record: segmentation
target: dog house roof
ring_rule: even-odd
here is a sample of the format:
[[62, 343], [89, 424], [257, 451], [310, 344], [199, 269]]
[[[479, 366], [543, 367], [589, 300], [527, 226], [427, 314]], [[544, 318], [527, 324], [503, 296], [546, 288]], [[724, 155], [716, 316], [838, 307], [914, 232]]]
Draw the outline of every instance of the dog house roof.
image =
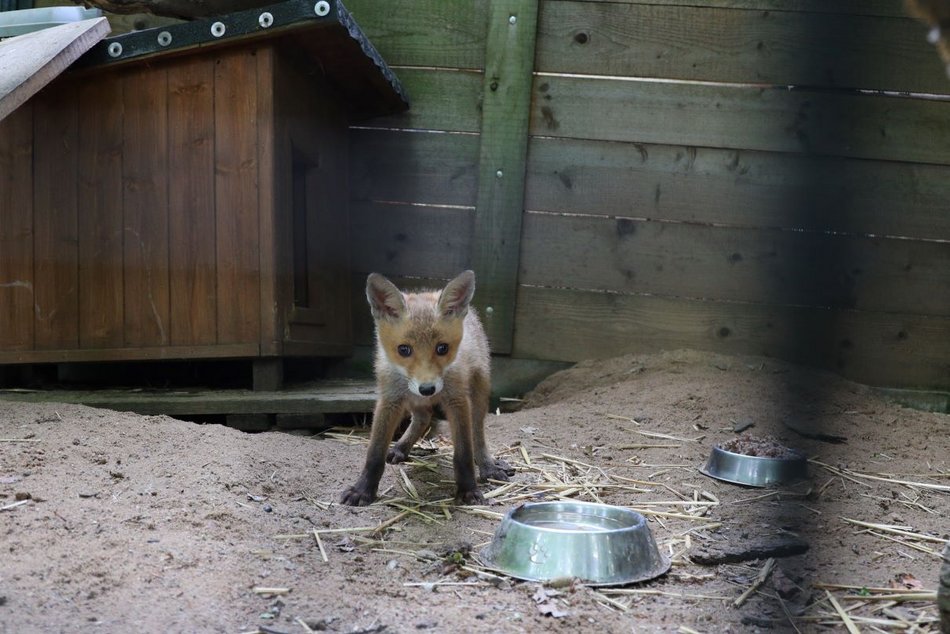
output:
[[277, 4], [179, 24], [129, 33], [101, 40], [77, 61], [74, 67], [102, 67], [173, 55], [192, 49], [208, 49], [245, 42], [278, 39], [282, 45], [303, 55], [305, 61], [317, 67], [334, 89], [342, 96], [352, 120], [358, 120], [401, 111], [408, 109], [408, 99], [398, 79], [363, 33], [352, 16], [339, 0], [289, 0]]
[[0, 63], [0, 120], [67, 68], [103, 68], [177, 55], [196, 49], [206, 50], [248, 42], [278, 40], [283, 47], [314, 66], [343, 100], [351, 120], [355, 121], [406, 110], [409, 103], [401, 84], [339, 0], [291, 0], [265, 7], [102, 39], [109, 29], [104, 18], [63, 25], [13, 38], [2, 43], [4, 55]]

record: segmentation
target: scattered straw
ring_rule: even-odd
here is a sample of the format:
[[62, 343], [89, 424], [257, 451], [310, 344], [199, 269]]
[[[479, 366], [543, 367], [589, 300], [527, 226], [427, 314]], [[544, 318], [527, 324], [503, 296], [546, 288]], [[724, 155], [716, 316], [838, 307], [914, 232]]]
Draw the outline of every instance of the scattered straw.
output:
[[772, 571], [775, 563], [774, 558], [769, 558], [759, 572], [756, 578], [750, 587], [743, 592], [738, 598], [734, 600], [732, 604], [734, 608], [739, 608], [747, 601], [749, 597], [757, 591], [765, 582]]
[[25, 499], [0, 507], [0, 511], [8, 511], [23, 505], [29, 503], [30, 499]]
[[313, 529], [313, 535], [317, 546], [321, 556], [324, 562], [329, 562], [328, 558], [321, 539], [320, 534], [317, 529]]
[[291, 590], [289, 588], [281, 587], [258, 587], [253, 587], [252, 592], [259, 595], [281, 596], [282, 595], [289, 594]]
[[860, 631], [848, 613], [840, 605], [830, 591], [825, 590], [828, 599], [832, 606], [835, 610], [850, 633], [851, 634], [860, 634]]

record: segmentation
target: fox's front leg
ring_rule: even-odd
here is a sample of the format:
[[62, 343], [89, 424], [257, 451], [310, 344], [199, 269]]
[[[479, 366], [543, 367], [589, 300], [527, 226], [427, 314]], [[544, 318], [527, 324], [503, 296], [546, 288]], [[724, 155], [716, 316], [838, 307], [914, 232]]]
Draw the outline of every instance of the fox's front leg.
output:
[[387, 451], [386, 462], [394, 464], [405, 462], [408, 458], [410, 451], [415, 444], [430, 427], [432, 417], [432, 413], [431, 409], [425, 408], [416, 408], [412, 410], [412, 416], [410, 424], [405, 432], [397, 442]]
[[364, 467], [356, 483], [343, 492], [340, 503], [353, 506], [367, 506], [375, 500], [379, 483], [385, 467], [386, 454], [396, 428], [404, 415], [404, 407], [400, 404], [379, 400], [376, 406], [372, 425], [370, 442]]
[[485, 500], [477, 486], [475, 474], [475, 460], [471, 408], [467, 399], [463, 394], [445, 401], [443, 406], [449, 419], [452, 433], [454, 449], [453, 462], [457, 489], [456, 494], [456, 503], [468, 505], [484, 504]]
[[470, 390], [471, 396], [472, 423], [475, 457], [479, 469], [480, 481], [496, 480], [501, 481], [508, 481], [515, 472], [514, 468], [503, 460], [493, 458], [488, 449], [485, 436], [484, 423], [489, 409], [490, 385], [488, 378], [482, 373], [477, 372], [472, 377]]

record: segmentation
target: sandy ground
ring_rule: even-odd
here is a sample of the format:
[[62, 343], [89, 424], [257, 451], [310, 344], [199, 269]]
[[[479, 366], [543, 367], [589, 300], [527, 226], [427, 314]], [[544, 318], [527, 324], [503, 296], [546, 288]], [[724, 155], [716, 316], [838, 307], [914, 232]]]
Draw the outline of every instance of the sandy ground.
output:
[[[918, 631], [939, 631], [933, 600], [903, 601], [901, 595], [935, 590], [941, 544], [950, 530], [950, 416], [903, 409], [835, 376], [767, 360], [680, 352], [583, 364], [549, 379], [528, 398], [523, 410], [488, 420], [489, 445], [520, 468], [513, 485], [495, 491], [492, 505], [472, 511], [444, 502], [453, 492], [448, 443], [438, 437], [419, 448], [415, 462], [386, 470], [379, 504], [358, 510], [334, 503], [362, 466], [365, 436], [306, 436], [283, 433], [246, 434], [228, 428], [65, 405], [0, 404], [0, 632], [520, 632], [730, 631], [819, 631], [843, 626], [824, 585], [864, 632], [915, 623]], [[477, 553], [498, 524], [497, 515], [524, 499], [540, 499], [560, 494], [643, 509], [661, 549], [673, 558], [673, 569], [662, 578], [620, 589], [550, 588], [481, 574]], [[769, 435], [812, 456], [810, 481], [780, 491], [744, 488], [712, 480], [697, 472], [712, 444], [735, 437], [734, 427], [751, 423], [754, 435]], [[764, 559], [709, 565], [696, 564], [689, 555], [796, 536], [809, 542], [806, 554], [777, 558], [770, 575], [739, 609], [732, 605], [763, 569]]]

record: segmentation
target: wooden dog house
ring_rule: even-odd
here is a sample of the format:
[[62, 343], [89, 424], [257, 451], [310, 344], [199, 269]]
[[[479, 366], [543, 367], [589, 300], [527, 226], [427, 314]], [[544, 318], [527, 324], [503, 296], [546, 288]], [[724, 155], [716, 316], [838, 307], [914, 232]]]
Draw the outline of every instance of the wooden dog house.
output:
[[407, 108], [400, 85], [339, 2], [290, 2], [270, 7], [102, 40], [62, 75], [0, 122], [0, 364], [158, 359], [249, 358], [271, 360], [287, 356], [332, 356], [348, 354], [351, 346], [348, 262], [348, 123]]

